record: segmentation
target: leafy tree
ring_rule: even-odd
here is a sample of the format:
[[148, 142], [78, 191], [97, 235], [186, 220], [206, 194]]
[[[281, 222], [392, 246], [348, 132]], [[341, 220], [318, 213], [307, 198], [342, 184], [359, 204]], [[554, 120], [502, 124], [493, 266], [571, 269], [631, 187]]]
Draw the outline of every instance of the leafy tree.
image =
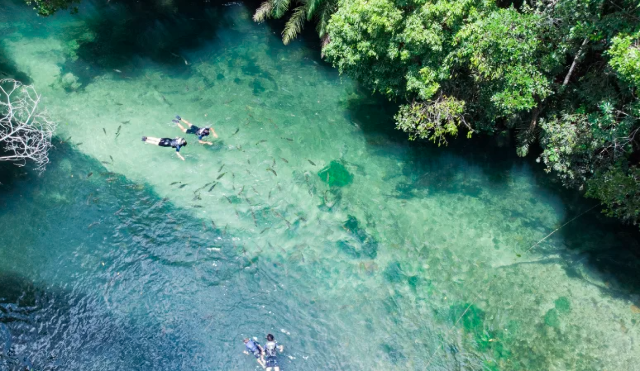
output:
[[637, 166], [640, 159], [640, 149], [637, 136], [640, 125], [640, 105], [637, 94], [640, 83], [640, 8], [635, 0], [564, 0], [527, 1], [521, 5], [484, 0], [340, 0], [328, 26], [330, 42], [323, 47], [323, 54], [342, 72], [392, 99], [401, 98], [411, 102], [401, 106], [396, 118], [398, 128], [407, 132], [411, 139], [422, 138], [446, 144], [446, 136], [457, 135], [459, 131], [491, 133], [511, 129], [515, 131], [518, 141], [517, 153], [525, 157], [533, 147], [541, 146], [539, 160], [568, 186], [586, 190], [587, 196], [599, 198], [607, 208], [607, 213], [637, 223], [640, 219], [640, 186]]

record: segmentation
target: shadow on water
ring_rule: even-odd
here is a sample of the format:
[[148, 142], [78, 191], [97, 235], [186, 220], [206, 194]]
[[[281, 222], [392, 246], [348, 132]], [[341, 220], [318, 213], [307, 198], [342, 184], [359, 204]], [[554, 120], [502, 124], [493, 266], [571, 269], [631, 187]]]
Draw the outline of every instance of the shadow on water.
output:
[[18, 80], [24, 84], [32, 84], [32, 80], [26, 73], [22, 72], [11, 58], [7, 54], [4, 48], [0, 42], [0, 79], [6, 79], [6, 78]]
[[[8, 223], [17, 218], [23, 221], [20, 225], [3, 233], [3, 247], [0, 254], [0, 369], [117, 370], [240, 369], [247, 359], [238, 356], [236, 340], [243, 333], [253, 333], [267, 323], [258, 307], [269, 303], [271, 310], [286, 312], [287, 305], [259, 294], [263, 285], [271, 286], [269, 260], [246, 253], [244, 243], [233, 237], [222, 219], [194, 217], [188, 206], [181, 208], [161, 198], [146, 184], [133, 183], [121, 175], [109, 171], [97, 160], [86, 156], [56, 138], [56, 148], [51, 154], [51, 163], [45, 175], [38, 176], [23, 168], [1, 167], [0, 174], [3, 184], [0, 189], [0, 223]], [[205, 324], [210, 330], [217, 351], [214, 358], [200, 341]], [[251, 301], [239, 307], [237, 299], [250, 297]], [[176, 188], [176, 192], [192, 192], [193, 188]], [[290, 313], [291, 320], [300, 321], [296, 314]], [[233, 295], [229, 295], [226, 286], [233, 287]], [[21, 275], [12, 274], [18, 268]], [[57, 284], [71, 280], [72, 284]]]
[[13, 272], [0, 272], [0, 370], [59, 370], [86, 369], [84, 365], [93, 363], [93, 367], [99, 368], [103, 358], [109, 357], [111, 364], [119, 364], [120, 369], [157, 369], [154, 367], [166, 367], [166, 363], [170, 363], [178, 370], [182, 351], [174, 345], [176, 341], [185, 341], [170, 335], [156, 336], [145, 336], [151, 332], [162, 333], [162, 325], [152, 320], [142, 325], [128, 320], [115, 317], [110, 314], [101, 298], [72, 291], [58, 287], [44, 286]]
[[[537, 199], [527, 200], [535, 203], [552, 195], [560, 198], [564, 219], [547, 231], [562, 227], [545, 241], [559, 247], [546, 251], [544, 242], [535, 250], [544, 254], [561, 254], [563, 267], [569, 277], [583, 280], [598, 287], [609, 295], [616, 297], [640, 293], [640, 239], [638, 227], [625, 225], [600, 213], [601, 208], [597, 207], [569, 224], [563, 225], [582, 213], [597, 205], [596, 200], [585, 199], [580, 192], [562, 187], [557, 180], [543, 171], [542, 165], [536, 163], [533, 155], [523, 158], [517, 157], [512, 137], [477, 135], [470, 139], [462, 137], [450, 140], [447, 146], [439, 148], [432, 143], [425, 141], [408, 142], [406, 133], [395, 129], [393, 117], [398, 105], [378, 95], [368, 94], [360, 87], [358, 92], [347, 97], [344, 102], [346, 119], [355, 123], [363, 130], [370, 151], [387, 153], [395, 147], [400, 148], [405, 165], [402, 170], [403, 180], [398, 182], [394, 196], [398, 198], [424, 197], [429, 194], [446, 192], [479, 198], [488, 181], [491, 188], [499, 190], [508, 188], [516, 169], [529, 168], [536, 189]], [[505, 210], [505, 218], [519, 220], [523, 226], [530, 228], [541, 228], [541, 223], [535, 216], [519, 212], [515, 206], [512, 210]], [[478, 168], [485, 179], [466, 175], [464, 169]]]
[[150, 60], [174, 76], [189, 76], [192, 72], [192, 61], [187, 60], [185, 53], [199, 48], [215, 39], [219, 28], [228, 28], [228, 20], [223, 17], [223, 1], [213, 2], [179, 1], [160, 2], [152, 0], [115, 3], [114, 2], [94, 3], [92, 9], [83, 8], [78, 16], [84, 19], [86, 23], [81, 26], [68, 26], [64, 35], [79, 45], [76, 52], [78, 59], [67, 59], [63, 66], [63, 73], [71, 72], [79, 78], [79, 82], [84, 86], [101, 74], [117, 72], [121, 78], [130, 78], [144, 73], [143, 63]]

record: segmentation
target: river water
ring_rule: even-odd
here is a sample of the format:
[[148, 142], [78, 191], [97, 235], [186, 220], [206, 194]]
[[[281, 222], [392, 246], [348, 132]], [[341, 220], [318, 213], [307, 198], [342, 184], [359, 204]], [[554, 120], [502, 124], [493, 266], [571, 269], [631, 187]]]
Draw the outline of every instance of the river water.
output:
[[[506, 138], [453, 140], [447, 148], [411, 142], [393, 128], [394, 105], [368, 93], [321, 61], [316, 41], [312, 36], [283, 47], [278, 24], [256, 25], [250, 20], [254, 5], [123, 4], [84, 2], [78, 15], [60, 14], [44, 20], [17, 3], [4, 3], [0, 19], [0, 66], [36, 86], [51, 117], [61, 124], [49, 167], [42, 177], [22, 168], [3, 166], [0, 181], [0, 370], [250, 370], [258, 365], [243, 353], [242, 338], [273, 334], [286, 348], [280, 359], [283, 370], [637, 370], [640, 359], [638, 232], [600, 215], [595, 205], [555, 186], [534, 162], [515, 158]], [[172, 150], [143, 144], [141, 136], [172, 137], [182, 134], [170, 120], [177, 114], [199, 126], [212, 125], [219, 136], [212, 147], [200, 145], [189, 135], [182, 162]]]

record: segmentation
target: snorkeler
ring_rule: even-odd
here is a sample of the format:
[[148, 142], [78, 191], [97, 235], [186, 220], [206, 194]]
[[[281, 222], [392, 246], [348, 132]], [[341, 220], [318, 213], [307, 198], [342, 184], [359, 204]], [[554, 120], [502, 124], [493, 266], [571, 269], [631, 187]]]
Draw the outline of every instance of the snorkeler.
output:
[[167, 138], [159, 138], [142, 136], [142, 141], [146, 143], [163, 147], [171, 147], [176, 149], [176, 153], [179, 158], [185, 161], [184, 157], [179, 153], [181, 147], [187, 146], [187, 142], [184, 138], [176, 137], [175, 139]]
[[[209, 127], [200, 128], [192, 124], [186, 120], [181, 118], [180, 116], [176, 116], [176, 119], [172, 120], [173, 122], [177, 124], [184, 133], [191, 134], [195, 134], [198, 138], [199, 143], [204, 144], [212, 145], [212, 142], [204, 141], [202, 139], [212, 133], [215, 138], [218, 138], [218, 136], [213, 128]], [[188, 129], [184, 128], [180, 123], [181, 121], [188, 125]]]
[[262, 347], [258, 342], [248, 338], [244, 338], [244, 342], [246, 349], [244, 352], [246, 355], [253, 354], [259, 364], [265, 369], [265, 362], [263, 358], [264, 349]]
[[268, 334], [266, 338], [267, 342], [265, 347], [266, 363], [266, 371], [280, 371], [277, 356], [277, 352], [275, 351], [283, 352], [285, 346], [281, 345], [278, 345], [277, 341], [275, 341], [273, 334]]

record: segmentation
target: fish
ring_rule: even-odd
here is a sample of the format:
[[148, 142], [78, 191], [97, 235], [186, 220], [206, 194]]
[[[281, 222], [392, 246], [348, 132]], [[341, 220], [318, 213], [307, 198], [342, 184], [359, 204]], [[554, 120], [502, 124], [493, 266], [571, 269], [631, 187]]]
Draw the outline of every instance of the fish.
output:
[[110, 154], [109, 156], [112, 162], [114, 162], [114, 160], [112, 156]]
[[255, 213], [252, 208], [251, 211], [252, 217], [254, 221], [254, 224], [257, 228], [257, 220], [255, 214]]
[[272, 168], [275, 167], [276, 163], [275, 157], [274, 159], [273, 157], [272, 167], [271, 165]]
[[121, 125], [117, 128], [117, 130], [115, 136], [118, 137], [120, 135]]
[[259, 194], [259, 192], [252, 186], [251, 185], [252, 190], [257, 194]]
[[172, 186], [181, 182], [177, 181], [175, 182], [170, 183], [171, 187]]
[[249, 159], [247, 159], [247, 162], [250, 166], [251, 163]]
[[244, 190], [245, 186], [243, 185], [239, 193], [238, 192], [238, 196], [240, 196]]
[[101, 163], [106, 164], [112, 164], [110, 162], [106, 161], [101, 161]]
[[218, 173], [220, 173], [220, 171], [224, 168], [225, 164], [224, 164], [219, 168]]
[[210, 192], [215, 188], [218, 183], [216, 182], [210, 187], [211, 188], [207, 191]]
[[262, 234], [266, 231], [270, 229], [270, 227], [268, 227], [264, 229], [259, 233]]
[[89, 172], [91, 173], [88, 173], [87, 178], [91, 177], [93, 174], [93, 172]]
[[120, 123], [125, 124], [129, 124], [130, 122], [128, 119], [127, 121], [123, 121]]
[[184, 184], [180, 186], [177, 188], [181, 189], [188, 185], [189, 184]]
[[269, 191], [268, 198], [269, 200], [271, 197], [271, 195], [272, 191]]
[[75, 144], [77, 146], [79, 146], [83, 144], [83, 142], [80, 142]]
[[310, 160], [308, 158], [307, 160], [311, 165], [316, 166], [316, 164]]
[[208, 183], [201, 187], [193, 191], [195, 192], [193, 192], [194, 194], [205, 188], [211, 184], [213, 183], [211, 182]]
[[231, 199], [227, 196], [224, 196], [230, 204], [232, 203]]
[[99, 174], [102, 176], [111, 176], [116, 174], [113, 172], [104, 172]]
[[263, 143], [267, 141], [267, 140], [264, 139], [259, 141], [255, 144], [257, 145], [261, 143]]
[[240, 218], [240, 216], [237, 209], [235, 209], [235, 213], [238, 218]]
[[251, 172], [247, 169], [244, 170], [248, 173], [247, 174], [251, 175]]
[[193, 201], [200, 200], [202, 199], [200, 195], [201, 194], [195, 194], [193, 199], [192, 199]]
[[292, 138], [280, 137], [283, 139], [287, 139], [285, 140], [293, 142], [294, 140]]
[[107, 129], [103, 128], [103, 131], [105, 135], [107, 135], [106, 130]]
[[282, 157], [281, 156], [281, 161], [282, 159], [285, 163], [289, 163], [290, 162], [286, 159]]
[[94, 226], [100, 224], [99, 220], [98, 222], [91, 223], [88, 227], [88, 229], [90, 229]]
[[246, 202], [250, 205], [252, 205], [249, 199], [245, 196], [244, 198]]
[[232, 136], [236, 135], [239, 131], [241, 129], [237, 128], [235, 132], [230, 136]]
[[114, 215], [119, 215], [124, 208], [124, 206], [122, 206], [119, 210], [114, 213]]
[[215, 222], [211, 219], [212, 227], [215, 229], [217, 229]]
[[108, 182], [112, 182], [116, 180], [118, 178], [112, 177], [111, 178], [107, 178], [106, 181]]
[[218, 180], [222, 178], [226, 173], [227, 172], [220, 174], [217, 178], [216, 180]]
[[112, 70], [118, 73], [122, 73], [122, 71], [118, 69], [114, 69]]
[[277, 174], [275, 170], [271, 168], [266, 168], [267, 171], [271, 171], [276, 177], [277, 175]]
[[201, 205], [192, 205], [192, 208], [203, 208], [203, 206]]

